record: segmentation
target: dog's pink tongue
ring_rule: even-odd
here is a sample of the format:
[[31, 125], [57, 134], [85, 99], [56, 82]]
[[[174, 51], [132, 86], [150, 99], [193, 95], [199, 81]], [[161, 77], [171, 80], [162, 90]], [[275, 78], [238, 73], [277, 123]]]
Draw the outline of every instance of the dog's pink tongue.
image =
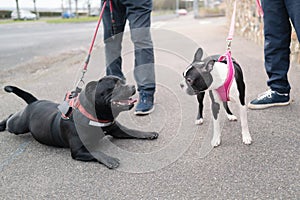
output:
[[130, 105], [131, 104], [135, 104], [133, 103], [137, 102], [137, 99], [129, 99], [127, 100], [120, 100], [119, 103]]
[[129, 102], [131, 104], [133, 104], [137, 102], [137, 99], [130, 99]]

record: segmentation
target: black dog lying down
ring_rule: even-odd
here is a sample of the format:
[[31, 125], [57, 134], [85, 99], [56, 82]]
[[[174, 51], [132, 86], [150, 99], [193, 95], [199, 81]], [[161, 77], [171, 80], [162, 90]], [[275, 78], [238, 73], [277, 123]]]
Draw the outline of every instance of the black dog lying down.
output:
[[98, 161], [111, 169], [119, 166], [119, 159], [111, 157], [99, 151], [94, 151], [95, 147], [99, 144], [98, 142], [106, 135], [110, 135], [116, 138], [125, 139], [156, 139], [159, 133], [153, 132], [143, 132], [126, 128], [118, 123], [115, 119], [120, 112], [128, 110], [134, 107], [135, 101], [130, 98], [136, 91], [134, 86], [122, 84], [120, 78], [108, 76], [99, 80], [98, 82], [94, 81], [87, 84], [84, 90], [80, 93], [76, 103], [77, 105], [69, 119], [63, 119], [56, 103], [45, 100], [39, 100], [29, 93], [22, 90], [16, 87], [10, 86], [5, 86], [5, 91], [14, 93], [18, 96], [25, 100], [28, 104], [24, 109], [10, 116], [6, 119], [0, 122], [0, 131], [4, 131], [7, 127], [8, 131], [17, 135], [30, 132], [35, 139], [42, 144], [59, 147], [70, 148], [72, 158], [81, 161]]

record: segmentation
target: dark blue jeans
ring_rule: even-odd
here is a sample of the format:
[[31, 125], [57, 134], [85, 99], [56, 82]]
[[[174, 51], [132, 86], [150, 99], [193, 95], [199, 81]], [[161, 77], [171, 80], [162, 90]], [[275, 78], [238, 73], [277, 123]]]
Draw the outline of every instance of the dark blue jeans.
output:
[[281, 93], [289, 93], [291, 88], [289, 83], [287, 74], [289, 69], [290, 63], [290, 53], [291, 31], [291, 26], [290, 19], [295, 29], [299, 40], [300, 34], [300, 0], [262, 0], [262, 5], [264, 12], [264, 28], [265, 44], [264, 48], [265, 60], [265, 68], [268, 75], [269, 79], [267, 83], [271, 89]]
[[152, 0], [112, 0], [113, 10], [113, 17], [115, 21], [115, 29], [112, 28], [112, 24], [109, 6], [109, 0], [107, 0], [107, 5], [105, 9], [103, 17], [105, 50], [106, 60], [106, 75], [114, 75], [125, 79], [122, 69], [122, 59], [121, 55], [123, 34], [126, 22], [128, 19], [130, 28], [131, 39], [134, 45], [135, 62], [134, 75], [137, 85], [138, 91], [142, 91], [153, 94], [155, 90], [155, 82], [154, 59], [153, 46], [150, 31], [152, 4]]

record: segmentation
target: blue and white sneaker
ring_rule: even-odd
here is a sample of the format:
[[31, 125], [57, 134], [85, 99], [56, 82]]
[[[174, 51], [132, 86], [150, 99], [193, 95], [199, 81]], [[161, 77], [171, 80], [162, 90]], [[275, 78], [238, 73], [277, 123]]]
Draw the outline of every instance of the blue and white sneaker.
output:
[[290, 98], [288, 93], [279, 93], [275, 91], [269, 90], [267, 91], [259, 96], [259, 97], [253, 100], [248, 104], [248, 108], [253, 109], [263, 109], [276, 106], [285, 106], [290, 104]]
[[136, 109], [134, 113], [136, 115], [145, 115], [149, 114], [154, 111], [154, 98], [153, 94], [149, 94], [144, 92], [140, 92], [139, 97], [139, 101], [136, 107]]

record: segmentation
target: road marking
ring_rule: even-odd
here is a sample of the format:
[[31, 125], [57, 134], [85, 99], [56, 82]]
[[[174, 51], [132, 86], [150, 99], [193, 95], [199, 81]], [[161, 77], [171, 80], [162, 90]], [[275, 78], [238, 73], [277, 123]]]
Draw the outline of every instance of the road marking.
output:
[[203, 25], [207, 24], [211, 24], [213, 22], [206, 20], [204, 21], [200, 21], [199, 24]]
[[151, 24], [151, 28], [160, 28], [166, 24], [166, 22], [155, 22]]
[[2, 170], [3, 170], [5, 166], [7, 166], [21, 154], [23, 153], [32, 141], [33, 140], [28, 140], [30, 141], [27, 141], [19, 145], [19, 146], [13, 154], [6, 159], [0, 163], [0, 172], [2, 172]]

